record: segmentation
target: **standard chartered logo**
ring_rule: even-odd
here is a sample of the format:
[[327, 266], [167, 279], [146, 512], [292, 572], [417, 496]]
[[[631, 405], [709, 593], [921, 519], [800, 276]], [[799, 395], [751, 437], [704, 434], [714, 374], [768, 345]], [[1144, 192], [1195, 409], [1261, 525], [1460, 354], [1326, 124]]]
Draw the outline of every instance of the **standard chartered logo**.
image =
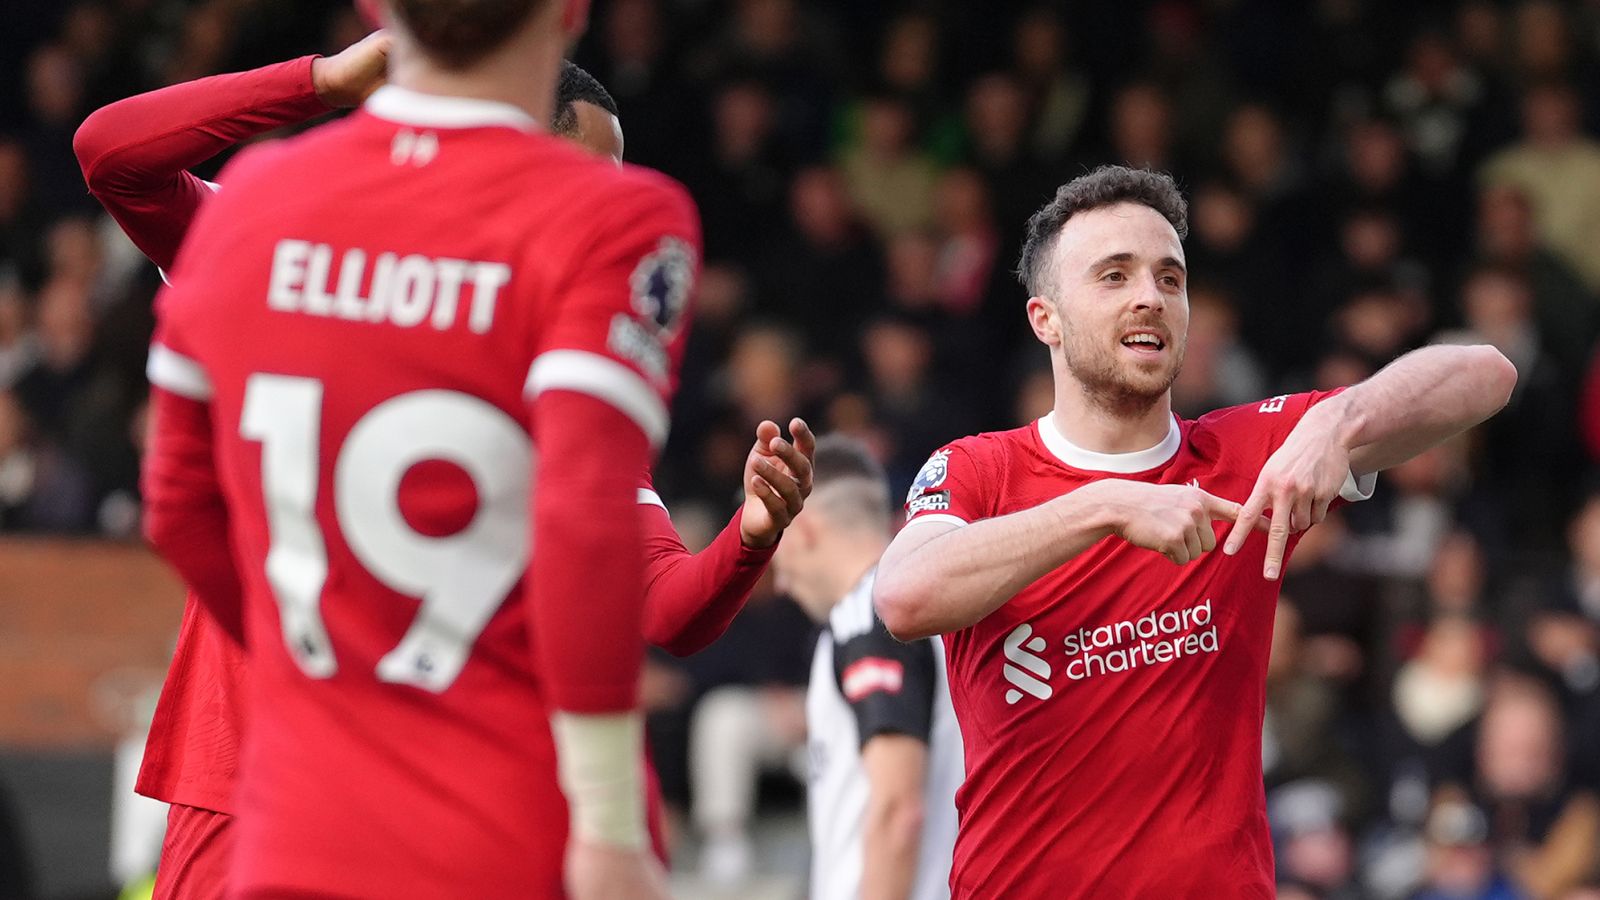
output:
[[1008, 634], [1003, 643], [1004, 655], [1007, 661], [1004, 667], [1004, 677], [1013, 687], [1007, 690], [1005, 697], [1007, 703], [1013, 705], [1020, 701], [1024, 693], [1041, 700], [1048, 699], [1053, 693], [1048, 681], [1051, 675], [1051, 667], [1039, 654], [1046, 650], [1047, 644], [1043, 637], [1033, 635], [1031, 624], [1023, 623]]
[[[1069, 681], [1075, 682], [1173, 663], [1219, 652], [1223, 643], [1220, 629], [1213, 615], [1212, 599], [1208, 598], [1188, 608], [1151, 611], [1145, 615], [1104, 625], [1076, 627], [1061, 640], [1059, 647], [1067, 658], [1061, 667]], [[1015, 705], [1026, 695], [1046, 701], [1055, 690], [1049, 682], [1055, 670], [1045, 656], [1051, 642], [1035, 632], [1031, 622], [1017, 625], [1003, 640], [1005, 663], [1002, 674], [1009, 686], [1005, 694], [1006, 704]]]

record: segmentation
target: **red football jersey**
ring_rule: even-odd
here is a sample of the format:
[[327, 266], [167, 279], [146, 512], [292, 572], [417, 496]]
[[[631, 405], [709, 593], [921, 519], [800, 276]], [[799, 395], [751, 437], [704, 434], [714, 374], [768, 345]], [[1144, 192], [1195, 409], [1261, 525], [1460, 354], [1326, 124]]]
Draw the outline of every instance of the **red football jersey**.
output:
[[[610, 166], [537, 129], [527, 116], [505, 104], [437, 97], [386, 87], [348, 120], [240, 156], [226, 171], [228, 189], [202, 209], [163, 296], [149, 371], [157, 387], [207, 404], [250, 650], [248, 723], [236, 803], [241, 821], [230, 891], [245, 896], [300, 892], [395, 896], [556, 896], [567, 821], [547, 721], [549, 706], [600, 711], [626, 706], [635, 688], [639, 635], [574, 591], [563, 607], [618, 650], [589, 661], [606, 683], [541, 681], [536, 654], [565, 652], [558, 635], [531, 628], [523, 570], [578, 569], [584, 562], [530, 549], [557, 545], [560, 528], [535, 541], [527, 512], [537, 443], [529, 408], [547, 394], [592, 396], [621, 412], [656, 443], [662, 438], [700, 241], [692, 205], [681, 188], [655, 174]], [[636, 468], [619, 470], [632, 511]], [[572, 509], [574, 532], [597, 527]], [[551, 497], [564, 484], [540, 482]]]
[[[967, 779], [957, 795], [960, 823], [950, 883], [955, 897], [1053, 898], [1058, 897], [1274, 897], [1273, 859], [1263, 794], [1261, 748], [1266, 668], [1278, 585], [1261, 577], [1266, 539], [1258, 534], [1232, 559], [1219, 550], [1227, 525], [1218, 522], [1219, 549], [1184, 567], [1111, 536], [1026, 588], [981, 622], [945, 637], [951, 693], [965, 743]], [[1135, 454], [1099, 454], [1074, 446], [1055, 427], [1052, 415], [1024, 428], [960, 439], [937, 452], [920, 473], [907, 500], [909, 520], [967, 523], [1026, 510], [1098, 479], [1122, 478], [1153, 483], [1188, 484], [1243, 503], [1263, 465], [1308, 408], [1327, 394], [1301, 394], [1219, 411], [1192, 422], [1176, 419], [1162, 444]], [[1371, 486], [1350, 481], [1343, 497], [1358, 500]]]

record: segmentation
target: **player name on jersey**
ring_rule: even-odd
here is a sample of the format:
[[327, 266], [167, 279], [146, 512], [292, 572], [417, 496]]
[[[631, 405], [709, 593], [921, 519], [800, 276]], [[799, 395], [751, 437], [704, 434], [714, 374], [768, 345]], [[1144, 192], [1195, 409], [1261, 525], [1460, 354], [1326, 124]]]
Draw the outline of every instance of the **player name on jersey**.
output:
[[[345, 249], [335, 264], [335, 250], [331, 245], [284, 238], [275, 247], [267, 303], [274, 310], [372, 323], [388, 322], [407, 329], [427, 322], [438, 331], [450, 330], [462, 317], [463, 309], [468, 328], [475, 333], [485, 333], [492, 327], [498, 294], [511, 278], [511, 268], [504, 263], [476, 261], [389, 252], [374, 253], [358, 248]], [[471, 288], [469, 301], [463, 303], [466, 286]]]

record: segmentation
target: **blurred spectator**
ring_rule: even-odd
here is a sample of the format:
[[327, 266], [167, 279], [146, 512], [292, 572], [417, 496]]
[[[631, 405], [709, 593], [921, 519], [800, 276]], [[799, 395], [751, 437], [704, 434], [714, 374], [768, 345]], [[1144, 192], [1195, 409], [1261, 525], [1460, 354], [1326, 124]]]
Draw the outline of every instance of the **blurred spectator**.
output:
[[1436, 31], [1424, 31], [1413, 40], [1407, 52], [1405, 68], [1390, 79], [1384, 90], [1385, 107], [1397, 118], [1411, 151], [1427, 177], [1457, 182], [1464, 169], [1477, 162], [1481, 110], [1487, 95], [1483, 79], [1460, 59], [1448, 37]]
[[1238, 317], [1228, 297], [1206, 287], [1203, 282], [1192, 282], [1189, 290], [1190, 322], [1183, 369], [1173, 387], [1173, 405], [1180, 415], [1196, 418], [1209, 410], [1246, 403], [1266, 395], [1266, 379], [1262, 368], [1249, 348], [1241, 341], [1238, 331]]
[[990, 73], [977, 79], [967, 91], [965, 103], [965, 125], [968, 143], [966, 162], [987, 180], [1001, 237], [1001, 255], [1009, 263], [1019, 253], [1025, 222], [1054, 192], [1057, 185], [1047, 167], [1030, 151], [1028, 133], [1028, 97], [1024, 85], [1028, 83], [1008, 74]]
[[1117, 162], [1128, 166], [1152, 168], [1179, 174], [1186, 170], [1178, 164], [1174, 144], [1171, 102], [1157, 84], [1146, 82], [1137, 82], [1121, 88], [1113, 97], [1109, 129], [1109, 156]]
[[776, 137], [776, 111], [772, 96], [763, 84], [754, 80], [734, 80], [717, 89], [711, 101], [711, 138], [707, 154], [685, 161], [681, 175], [699, 203], [707, 260], [750, 259], [759, 248], [760, 236], [781, 219], [789, 163], [781, 141]]
[[1045, 7], [1037, 7], [1025, 13], [1018, 19], [1013, 38], [1013, 72], [1027, 95], [1031, 135], [1030, 148], [1037, 159], [1058, 159], [1066, 157], [1082, 139], [1090, 105], [1091, 91], [1087, 77], [1072, 67], [1069, 56], [1070, 44], [1066, 25], [1055, 11]]
[[1526, 276], [1514, 270], [1486, 266], [1476, 270], [1462, 287], [1463, 329], [1441, 333], [1435, 340], [1443, 342], [1481, 342], [1493, 344], [1519, 367], [1518, 385], [1507, 408], [1480, 429], [1485, 473], [1484, 486], [1495, 494], [1506, 517], [1505, 526], [1520, 549], [1552, 552], [1559, 543], [1559, 525], [1573, 508], [1572, 486], [1579, 478], [1580, 461], [1576, 452], [1576, 432], [1565, 410], [1573, 408], [1573, 387], [1562, 379], [1560, 371], [1545, 353], [1533, 318], [1533, 302]]
[[1524, 900], [1528, 895], [1517, 889], [1496, 863], [1484, 812], [1452, 791], [1446, 791], [1434, 806], [1428, 817], [1425, 832], [1427, 843], [1426, 881], [1413, 896], [1413, 900]]
[[908, 103], [897, 96], [882, 94], [866, 99], [860, 110], [859, 140], [842, 155], [839, 165], [856, 208], [880, 236], [889, 237], [907, 231], [928, 227], [932, 222], [937, 171], [933, 160], [919, 149], [916, 139], [916, 120]]
[[767, 312], [781, 317], [802, 331], [811, 350], [837, 362], [853, 355], [856, 330], [883, 304], [884, 264], [877, 244], [857, 216], [847, 195], [845, 178], [834, 168], [812, 167], [797, 173], [789, 189], [789, 228], [777, 231], [777, 237], [760, 258], [758, 292]]
[[1600, 243], [1600, 142], [1580, 133], [1580, 99], [1568, 84], [1547, 81], [1529, 89], [1522, 100], [1523, 140], [1488, 159], [1480, 174], [1485, 185], [1511, 184], [1522, 188], [1533, 201], [1534, 215], [1543, 243], [1565, 260], [1584, 279], [1590, 290], [1600, 290], [1600, 255], [1593, 251]]
[[37, 343], [29, 327], [26, 302], [20, 283], [14, 274], [0, 270], [0, 389], [9, 388], [23, 374], [32, 368], [37, 359]]
[[1559, 707], [1546, 689], [1530, 679], [1513, 676], [1502, 679], [1490, 694], [1477, 745], [1477, 785], [1488, 817], [1490, 834], [1503, 864], [1519, 886], [1536, 898], [1554, 897], [1594, 876], [1600, 860], [1600, 800], [1590, 788], [1575, 788], [1571, 783]]
[[1287, 886], [1325, 900], [1360, 900], [1362, 894], [1356, 880], [1357, 871], [1353, 840], [1343, 819], [1345, 807], [1338, 793], [1329, 785], [1316, 781], [1303, 781], [1288, 785], [1270, 793], [1268, 799], [1269, 818], [1273, 821], [1279, 879]]
[[53, 44], [39, 48], [29, 57], [27, 75], [28, 104], [31, 117], [30, 125], [21, 135], [26, 151], [34, 199], [47, 214], [90, 211], [96, 208], [84, 189], [71, 150], [72, 136], [83, 114], [83, 75], [78, 62], [64, 46]]
[[1487, 185], [1478, 195], [1478, 252], [1485, 262], [1521, 271], [1532, 293], [1535, 321], [1541, 343], [1547, 347], [1565, 382], [1573, 383], [1581, 376], [1600, 329], [1600, 298], [1580, 281], [1571, 266], [1540, 244], [1536, 232], [1532, 206], [1523, 190], [1509, 184]]
[[[1366, 786], [1358, 769], [1336, 735], [1342, 700], [1335, 686], [1312, 670], [1299, 612], [1291, 602], [1280, 600], [1277, 608], [1268, 667], [1268, 682], [1263, 740], [1263, 771], [1269, 795], [1280, 788], [1292, 793], [1295, 788], [1315, 783], [1327, 797], [1330, 817], [1338, 817], [1340, 811], [1355, 812], [1360, 806]], [[1317, 884], [1326, 880], [1298, 871], [1296, 879]]]

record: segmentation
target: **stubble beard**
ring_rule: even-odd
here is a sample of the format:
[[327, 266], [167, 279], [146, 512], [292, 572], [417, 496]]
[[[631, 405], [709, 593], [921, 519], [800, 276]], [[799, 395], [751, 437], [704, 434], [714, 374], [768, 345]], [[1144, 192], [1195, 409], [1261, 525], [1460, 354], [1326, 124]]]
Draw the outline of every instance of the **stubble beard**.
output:
[[1123, 364], [1110, 352], [1083, 346], [1073, 337], [1062, 343], [1062, 351], [1067, 370], [1090, 403], [1119, 419], [1137, 418], [1147, 413], [1167, 394], [1182, 368], [1185, 347], [1180, 343], [1170, 347], [1174, 355], [1173, 364], [1165, 371], [1137, 370]]

